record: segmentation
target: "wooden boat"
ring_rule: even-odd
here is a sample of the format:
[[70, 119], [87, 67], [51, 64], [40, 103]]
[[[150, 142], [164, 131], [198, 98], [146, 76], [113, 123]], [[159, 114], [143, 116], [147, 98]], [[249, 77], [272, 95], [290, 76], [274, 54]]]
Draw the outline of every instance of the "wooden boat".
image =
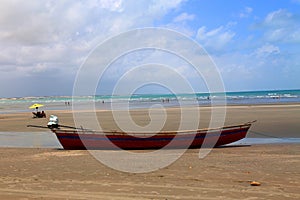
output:
[[139, 133], [133, 132], [129, 133], [114, 131], [96, 131], [74, 128], [76, 129], [69, 129], [53, 128], [51, 129], [56, 135], [64, 149], [119, 149], [117, 148], [126, 149], [159, 149], [164, 147], [169, 149], [173, 148], [199, 148], [203, 144], [210, 147], [215, 147], [231, 143], [239, 140], [245, 138], [248, 131], [254, 121], [248, 123], [231, 126], [222, 127], [222, 128], [205, 129], [181, 131], [163, 131], [149, 137], [147, 137], [147, 133]]

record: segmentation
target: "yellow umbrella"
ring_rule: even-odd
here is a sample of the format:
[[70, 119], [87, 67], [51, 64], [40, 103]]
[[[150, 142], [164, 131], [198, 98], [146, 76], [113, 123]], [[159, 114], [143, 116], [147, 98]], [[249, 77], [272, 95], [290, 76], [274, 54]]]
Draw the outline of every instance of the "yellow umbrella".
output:
[[29, 107], [30, 109], [37, 108], [44, 106], [45, 105], [39, 104], [34, 104]]

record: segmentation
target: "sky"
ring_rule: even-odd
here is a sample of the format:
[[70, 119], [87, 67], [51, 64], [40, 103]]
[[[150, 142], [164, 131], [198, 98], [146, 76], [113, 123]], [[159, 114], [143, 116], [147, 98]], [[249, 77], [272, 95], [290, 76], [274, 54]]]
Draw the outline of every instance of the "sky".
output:
[[[90, 53], [100, 43], [111, 37], [130, 30], [148, 27], [157, 27], [170, 29], [183, 34], [195, 41], [204, 48], [218, 68], [227, 91], [271, 90], [282, 89], [300, 89], [300, 75], [300, 0], [174, 0], [170, 1], [166, 0], [88, 0], [84, 1], [72, 0], [59, 1], [51, 0], [33, 0], [29, 1], [13, 0], [2, 0], [0, 10], [0, 97], [8, 97], [66, 95], [72, 95], [74, 82], [78, 71]], [[105, 80], [100, 88], [113, 88], [115, 82], [109, 77], [120, 77], [120, 73], [126, 73], [128, 62], [124, 64], [125, 58], [118, 62], [117, 70], [108, 70]], [[179, 62], [170, 63], [177, 70], [189, 77], [197, 92], [202, 92], [203, 88], [197, 86], [198, 82], [193, 82], [194, 75], [190, 69]], [[156, 71], [150, 73], [152, 76], [161, 75], [160, 68], [155, 67]], [[167, 73], [162, 78], [171, 81], [174, 74]], [[136, 78], [143, 79], [149, 77], [149, 73], [142, 73]], [[131, 58], [139, 60], [146, 52], [142, 52]], [[109, 93], [109, 89], [104, 89], [98, 93]], [[158, 92], [153, 88], [153, 93]]]

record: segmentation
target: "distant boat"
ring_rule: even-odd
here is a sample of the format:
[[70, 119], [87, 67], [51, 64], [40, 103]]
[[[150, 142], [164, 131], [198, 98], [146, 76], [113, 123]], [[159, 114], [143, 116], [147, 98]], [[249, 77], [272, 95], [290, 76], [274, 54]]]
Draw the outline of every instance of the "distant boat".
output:
[[[88, 149], [117, 149], [116, 147], [123, 149], [159, 149], [165, 147], [169, 149], [182, 148], [200, 148], [205, 138], [205, 146], [209, 145], [215, 147], [231, 143], [245, 138], [248, 131], [254, 121], [248, 123], [231, 126], [227, 126], [220, 128], [177, 131], [163, 131], [149, 137], [146, 137], [148, 133], [143, 133], [133, 132], [129, 133], [118, 131], [96, 131], [84, 129], [74, 128], [66, 126], [60, 126], [57, 128], [50, 128], [56, 135], [63, 148], [68, 150], [75, 149], [73, 150]], [[62, 129], [60, 127], [69, 127]]]

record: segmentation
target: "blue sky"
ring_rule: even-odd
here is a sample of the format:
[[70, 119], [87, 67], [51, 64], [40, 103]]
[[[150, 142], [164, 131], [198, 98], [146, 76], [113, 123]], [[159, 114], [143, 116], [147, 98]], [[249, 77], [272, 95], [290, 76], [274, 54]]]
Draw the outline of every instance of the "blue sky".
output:
[[[150, 1], [146, 0], [136, 1], [127, 0], [57, 1], [50, 0], [30, 1], [9, 0], [1, 2], [0, 15], [0, 97], [38, 96], [51, 95], [71, 95], [76, 73], [90, 51], [107, 38], [132, 29], [147, 27], [159, 27], [168, 28], [184, 34], [196, 41], [208, 52], [218, 67], [224, 82], [225, 89], [229, 91], [283, 89], [300, 89], [300, 64], [299, 60], [300, 48], [300, 0], [201, 0], [185, 1], [181, 0], [167, 1]], [[113, 88], [113, 82], [106, 78], [107, 88]], [[189, 69], [179, 68], [189, 77]], [[201, 92], [202, 88], [195, 85], [196, 91]], [[173, 79], [166, 75], [165, 79]]]

